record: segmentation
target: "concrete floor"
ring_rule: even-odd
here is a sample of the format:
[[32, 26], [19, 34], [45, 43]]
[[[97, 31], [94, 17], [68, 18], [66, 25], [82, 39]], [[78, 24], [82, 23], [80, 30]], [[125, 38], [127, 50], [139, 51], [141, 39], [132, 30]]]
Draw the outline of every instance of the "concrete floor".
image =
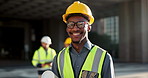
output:
[[133, 63], [117, 63], [116, 62], [115, 67], [116, 78], [148, 78], [148, 64]]
[[[116, 78], [148, 78], [148, 64], [131, 63], [115, 63], [115, 72]], [[25, 65], [21, 66], [16, 66], [14, 65], [10, 67], [0, 67], [0, 78], [38, 78], [37, 73], [37, 71], [33, 66], [29, 65], [23, 66]]]

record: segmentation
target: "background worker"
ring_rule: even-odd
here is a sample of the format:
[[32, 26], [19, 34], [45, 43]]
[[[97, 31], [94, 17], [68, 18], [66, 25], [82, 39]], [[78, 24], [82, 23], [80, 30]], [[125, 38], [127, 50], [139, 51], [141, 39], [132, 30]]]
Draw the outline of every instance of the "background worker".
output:
[[39, 49], [35, 51], [33, 56], [32, 61], [33, 66], [37, 68], [38, 72], [39, 78], [41, 78], [42, 73], [47, 70], [51, 70], [52, 64], [53, 59], [56, 54], [56, 51], [53, 49], [49, 47], [52, 43], [51, 40], [52, 39], [48, 36], [43, 36], [41, 40], [41, 45]]
[[91, 25], [94, 21], [94, 17], [92, 15], [90, 8], [85, 4], [78, 1], [76, 1], [67, 8], [66, 12], [63, 16], [63, 20], [67, 25], [66, 31], [72, 40], [72, 42], [70, 46], [61, 50], [55, 58], [53, 62], [52, 70], [56, 76], [57, 75], [60, 78], [114, 78], [114, 68], [112, 58], [109, 53], [105, 50], [96, 45], [91, 43], [88, 38], [88, 32], [92, 31], [91, 30]]
[[72, 42], [70, 37], [66, 38], [64, 43], [64, 47], [68, 47], [71, 43]]

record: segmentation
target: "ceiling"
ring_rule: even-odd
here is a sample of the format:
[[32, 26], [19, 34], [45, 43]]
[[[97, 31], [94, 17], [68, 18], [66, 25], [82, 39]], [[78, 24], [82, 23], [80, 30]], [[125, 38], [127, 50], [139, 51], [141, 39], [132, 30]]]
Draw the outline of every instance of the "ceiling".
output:
[[[0, 17], [3, 18], [13, 18], [30, 19], [47, 19], [51, 17], [62, 16], [62, 15], [65, 11], [68, 6], [76, 0], [0, 0]], [[84, 3], [85, 3], [91, 8], [93, 13], [96, 17], [100, 17], [110, 15], [114, 15], [118, 9], [118, 3], [120, 3], [124, 1], [128, 1], [126, 0], [79, 0]]]

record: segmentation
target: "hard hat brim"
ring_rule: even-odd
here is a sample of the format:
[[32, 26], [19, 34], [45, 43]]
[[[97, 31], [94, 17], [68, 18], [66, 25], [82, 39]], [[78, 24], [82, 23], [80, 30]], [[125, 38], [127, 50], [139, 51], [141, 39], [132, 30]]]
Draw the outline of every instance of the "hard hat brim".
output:
[[[94, 17], [87, 14], [81, 13], [82, 14], [87, 15], [90, 21], [89, 22], [90, 25], [93, 24], [94, 20]], [[64, 22], [67, 23], [66, 17], [70, 14], [72, 14], [74, 13], [71, 13], [67, 14], [63, 14], [63, 16], [62, 17]]]

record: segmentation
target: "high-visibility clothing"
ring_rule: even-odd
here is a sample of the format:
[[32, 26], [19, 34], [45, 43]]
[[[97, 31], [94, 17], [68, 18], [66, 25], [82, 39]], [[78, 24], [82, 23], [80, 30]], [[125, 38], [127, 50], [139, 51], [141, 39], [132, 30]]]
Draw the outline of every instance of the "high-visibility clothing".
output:
[[[86, 59], [81, 69], [79, 76], [79, 78], [81, 78], [82, 72], [83, 70], [88, 71], [94, 72], [99, 74], [98, 78], [101, 78], [101, 74], [104, 61], [105, 57], [105, 56], [107, 52], [101, 48], [95, 45], [91, 50], [86, 58]], [[71, 62], [69, 51], [69, 47], [68, 47], [64, 49], [58, 54], [57, 60], [58, 68], [58, 69], [61, 77], [64, 78], [75, 78], [74, 75], [74, 74]]]
[[[37, 64], [43, 64], [47, 63], [52, 62], [55, 55], [56, 55], [56, 51], [54, 49], [50, 48], [48, 48], [47, 53], [43, 47], [41, 47], [37, 50], [36, 50], [33, 56], [32, 62], [33, 66], [35, 66], [36, 68]], [[47, 65], [41, 68], [39, 68], [39, 70], [43, 70], [51, 68], [52, 67], [50, 67]]]

